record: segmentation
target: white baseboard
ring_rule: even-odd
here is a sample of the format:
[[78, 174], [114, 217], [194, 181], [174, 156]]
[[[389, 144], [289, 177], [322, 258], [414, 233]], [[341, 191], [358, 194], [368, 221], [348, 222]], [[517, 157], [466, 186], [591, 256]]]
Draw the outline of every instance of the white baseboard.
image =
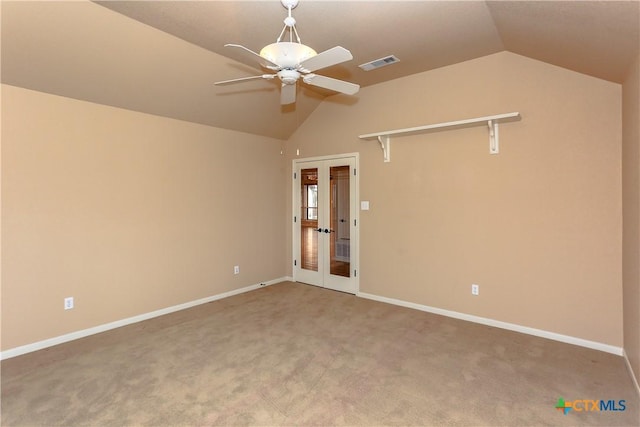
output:
[[491, 319], [433, 307], [380, 296], [361, 292], [357, 295], [364, 298], [405, 307], [449, 317], [481, 324], [522, 333], [589, 348], [621, 356], [623, 355], [623, 348], [556, 333]]
[[215, 295], [143, 314], [78, 331], [33, 343], [17, 347], [0, 352], [0, 360], [3, 360], [39, 350], [67, 342], [139, 322], [196, 306], [258, 289], [262, 287], [271, 285], [285, 281], [290, 281], [291, 277], [283, 277]]
[[626, 365], [633, 382], [636, 390], [639, 396], [640, 396], [640, 386], [634, 372], [627, 355], [625, 351], [623, 349], [623, 356], [625, 360]]

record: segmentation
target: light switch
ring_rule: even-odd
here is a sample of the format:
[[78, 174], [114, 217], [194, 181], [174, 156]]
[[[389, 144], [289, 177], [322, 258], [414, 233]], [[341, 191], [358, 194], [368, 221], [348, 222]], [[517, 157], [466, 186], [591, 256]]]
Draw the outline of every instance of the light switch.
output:
[[369, 201], [361, 201], [361, 210], [369, 210]]

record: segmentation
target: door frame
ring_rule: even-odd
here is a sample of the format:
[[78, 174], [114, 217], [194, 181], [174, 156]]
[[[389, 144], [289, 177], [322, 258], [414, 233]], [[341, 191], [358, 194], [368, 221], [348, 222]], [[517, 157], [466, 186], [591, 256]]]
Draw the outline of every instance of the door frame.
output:
[[360, 175], [359, 166], [359, 153], [356, 152], [304, 158], [297, 158], [292, 160], [292, 214], [291, 222], [292, 230], [292, 257], [291, 262], [293, 273], [292, 277], [294, 282], [298, 281], [295, 262], [300, 259], [300, 244], [299, 221], [300, 221], [297, 203], [297, 195], [300, 190], [298, 187], [298, 182], [294, 176], [300, 164], [311, 162], [319, 162], [332, 160], [353, 159], [355, 174], [350, 177], [354, 180], [355, 193], [352, 196], [354, 205], [353, 216], [350, 220], [354, 221], [353, 233], [351, 245], [350, 260], [350, 268], [355, 287], [352, 294], [357, 295], [359, 292], [359, 279], [360, 275], [359, 266], [359, 230], [360, 226], [359, 211], [359, 179]]

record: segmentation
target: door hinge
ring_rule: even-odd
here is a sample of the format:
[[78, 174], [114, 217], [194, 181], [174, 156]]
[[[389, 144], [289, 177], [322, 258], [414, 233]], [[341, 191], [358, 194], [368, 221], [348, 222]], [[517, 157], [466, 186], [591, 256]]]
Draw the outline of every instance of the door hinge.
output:
[[294, 260], [294, 266], [297, 266], [297, 260]]
[[354, 176], [357, 175], [356, 170], [356, 168], [354, 168], [353, 172]]
[[358, 220], [354, 219], [354, 226], [357, 226], [357, 221]]
[[298, 222], [297, 221], [297, 217], [295, 215], [294, 217], [294, 223]]
[[297, 174], [295, 171], [293, 174], [294, 179], [297, 179]]
[[357, 270], [354, 269], [354, 277], [357, 277]]

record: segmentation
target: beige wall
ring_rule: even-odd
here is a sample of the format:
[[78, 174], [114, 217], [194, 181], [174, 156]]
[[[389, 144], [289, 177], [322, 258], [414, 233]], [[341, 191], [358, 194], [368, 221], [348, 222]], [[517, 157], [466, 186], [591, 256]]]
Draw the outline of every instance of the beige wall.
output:
[[623, 267], [624, 327], [624, 348], [638, 382], [640, 382], [640, 55], [635, 61], [623, 86], [623, 124], [622, 128], [623, 134], [622, 156], [623, 162]]
[[[280, 157], [280, 141], [132, 112], [7, 86], [2, 87], [2, 350], [291, 274], [291, 161], [297, 148], [303, 157], [360, 151], [360, 199], [371, 201], [371, 210], [360, 214], [361, 238], [360, 291], [532, 327], [616, 346], [623, 346], [622, 307], [621, 86], [505, 52], [363, 89], [356, 98], [336, 96], [323, 103], [286, 144], [286, 158]], [[392, 141], [392, 163], [384, 163], [378, 143], [358, 140], [357, 134], [507, 112], [520, 110], [524, 120], [500, 126], [501, 154], [489, 156], [487, 131], [482, 127], [398, 138]], [[67, 295], [76, 297], [76, 309], [63, 312], [62, 301]], [[632, 327], [624, 332], [627, 354], [634, 350]], [[625, 326], [633, 321], [633, 304], [625, 300]], [[481, 296], [470, 296], [470, 283], [480, 283]], [[626, 263], [625, 279], [638, 268]], [[243, 274], [233, 277], [232, 265], [239, 264]], [[633, 197], [625, 192], [625, 214], [628, 210]], [[637, 281], [624, 292], [638, 295]], [[632, 77], [624, 86], [627, 93], [637, 79]]]
[[[362, 89], [356, 102], [337, 96], [323, 103], [287, 143], [288, 166], [298, 148], [302, 157], [360, 151], [360, 200], [370, 200], [371, 211], [360, 212], [360, 291], [553, 332], [622, 347], [621, 160], [621, 86], [506, 52], [493, 55]], [[359, 134], [502, 113], [520, 111], [523, 121], [500, 125], [500, 155], [489, 155], [487, 128], [481, 127], [392, 139], [391, 163], [383, 163], [381, 149], [375, 141], [360, 141]], [[471, 296], [470, 284], [480, 284], [480, 297]]]
[[[2, 96], [2, 345], [3, 350], [233, 290], [284, 276], [285, 269], [282, 215], [286, 187], [280, 141], [113, 108], [3, 85]], [[63, 311], [63, 298], [74, 296], [76, 309]], [[241, 265], [241, 275], [233, 276], [233, 265]]]

